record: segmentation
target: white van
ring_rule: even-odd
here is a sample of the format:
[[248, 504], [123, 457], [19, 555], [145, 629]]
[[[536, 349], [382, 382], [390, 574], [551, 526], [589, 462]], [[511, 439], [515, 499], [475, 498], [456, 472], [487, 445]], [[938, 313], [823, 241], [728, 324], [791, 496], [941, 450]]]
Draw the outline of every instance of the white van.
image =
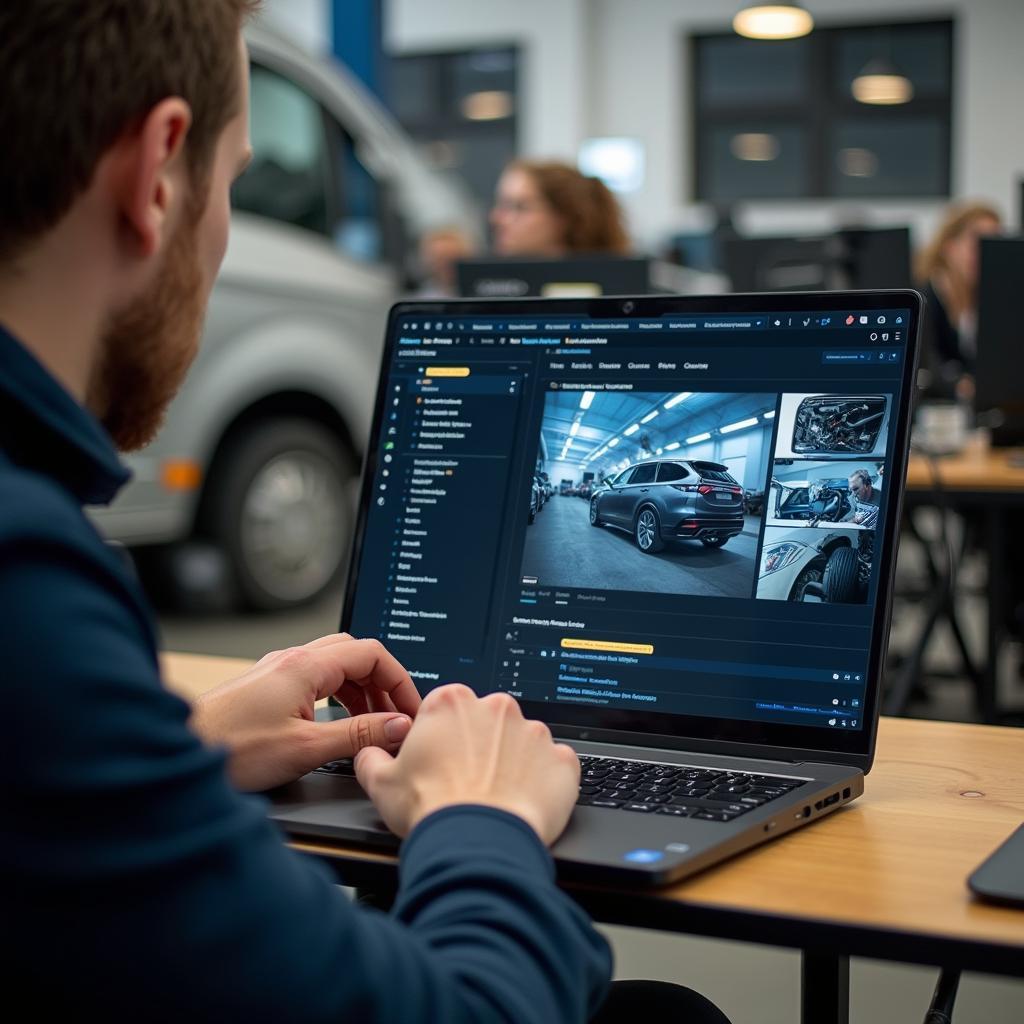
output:
[[150, 554], [182, 591], [218, 587], [249, 608], [281, 608], [313, 599], [336, 579], [350, 540], [355, 482], [370, 423], [387, 308], [400, 289], [409, 243], [430, 226], [456, 225], [475, 235], [480, 221], [469, 197], [431, 170], [387, 112], [341, 65], [313, 58], [266, 29], [251, 29], [253, 165], [235, 187], [231, 242], [211, 300], [200, 353], [155, 442], [129, 461], [136, 477], [110, 509], [95, 510], [95, 519], [107, 537]]

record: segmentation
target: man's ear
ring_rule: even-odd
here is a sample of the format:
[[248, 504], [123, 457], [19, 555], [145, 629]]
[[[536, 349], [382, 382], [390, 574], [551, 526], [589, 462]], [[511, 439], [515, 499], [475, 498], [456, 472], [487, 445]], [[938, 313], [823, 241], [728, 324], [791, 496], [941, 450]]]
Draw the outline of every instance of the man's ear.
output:
[[136, 132], [122, 141], [123, 150], [118, 200], [122, 221], [130, 236], [136, 255], [147, 257], [158, 251], [164, 243], [169, 225], [173, 225], [177, 216], [176, 209], [183, 200], [186, 188], [185, 141], [192, 122], [191, 108], [183, 99], [174, 97], [163, 100], [148, 113]]

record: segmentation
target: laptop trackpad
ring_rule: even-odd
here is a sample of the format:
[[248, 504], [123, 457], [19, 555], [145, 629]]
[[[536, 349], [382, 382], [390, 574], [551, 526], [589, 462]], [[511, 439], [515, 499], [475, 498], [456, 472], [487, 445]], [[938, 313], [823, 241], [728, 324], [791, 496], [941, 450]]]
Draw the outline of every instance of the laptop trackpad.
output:
[[397, 846], [399, 841], [385, 826], [377, 811], [355, 779], [314, 772], [291, 784], [266, 794], [271, 803], [270, 817], [284, 826], [289, 833], [331, 836], [376, 843], [382, 841]]

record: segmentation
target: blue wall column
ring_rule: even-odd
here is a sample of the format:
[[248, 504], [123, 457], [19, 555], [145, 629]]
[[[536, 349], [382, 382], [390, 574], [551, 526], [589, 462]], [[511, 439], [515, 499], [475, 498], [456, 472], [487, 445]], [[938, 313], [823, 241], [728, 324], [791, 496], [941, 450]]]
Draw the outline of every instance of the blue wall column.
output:
[[383, 100], [385, 89], [383, 59], [383, 0], [332, 0], [333, 25], [332, 30], [333, 52], [374, 94]]

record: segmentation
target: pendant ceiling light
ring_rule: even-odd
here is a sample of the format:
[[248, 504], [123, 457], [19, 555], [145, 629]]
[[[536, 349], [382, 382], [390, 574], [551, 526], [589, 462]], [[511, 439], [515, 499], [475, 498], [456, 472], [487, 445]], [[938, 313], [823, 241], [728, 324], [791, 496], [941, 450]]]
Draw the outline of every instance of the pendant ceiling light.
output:
[[798, 4], [756, 4], [747, 7], [737, 13], [733, 20], [733, 28], [740, 35], [754, 39], [772, 40], [791, 39], [806, 35], [811, 32], [814, 23], [810, 13]]
[[851, 91], [855, 99], [861, 103], [879, 105], [896, 105], [906, 103], [912, 99], [914, 92], [913, 84], [894, 67], [889, 61], [882, 58], [877, 58], [868, 62], [852, 82]]

